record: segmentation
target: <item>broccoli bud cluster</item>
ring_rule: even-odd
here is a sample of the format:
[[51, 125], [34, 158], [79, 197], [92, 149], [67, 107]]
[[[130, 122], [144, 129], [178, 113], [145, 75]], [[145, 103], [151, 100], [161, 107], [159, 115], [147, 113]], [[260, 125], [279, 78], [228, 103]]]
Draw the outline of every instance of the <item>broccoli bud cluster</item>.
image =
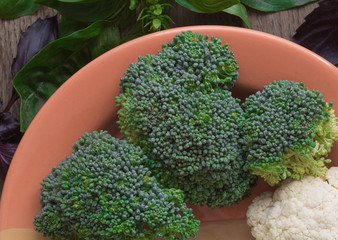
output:
[[169, 111], [165, 113], [166, 121], [149, 122], [147, 126], [153, 128], [147, 137], [147, 154], [150, 159], [156, 159], [150, 167], [160, 181], [170, 187], [178, 188], [184, 191], [186, 201], [212, 207], [218, 207], [228, 205], [233, 205], [249, 195], [250, 186], [255, 178], [250, 176], [249, 172], [242, 171], [244, 163], [242, 156], [240, 123], [243, 119], [243, 113], [236, 99], [232, 97], [230, 92], [224, 90], [207, 94], [196, 92], [188, 94], [181, 91], [177, 92], [178, 98], [176, 104], [168, 104]]
[[239, 104], [239, 100], [234, 98], [228, 90], [234, 83], [238, 76], [236, 62], [226, 45], [221, 45], [221, 39], [204, 37], [198, 33], [186, 32], [176, 36], [173, 41], [164, 46], [158, 55], [149, 55], [130, 65], [120, 83], [121, 93], [115, 100], [121, 107], [118, 113], [121, 131], [131, 143], [141, 147], [149, 158], [147, 165], [161, 183], [167, 187], [179, 188], [184, 191], [185, 200], [194, 204], [207, 205], [213, 208], [233, 205], [247, 197], [256, 178], [243, 169], [245, 162], [243, 158], [241, 125], [244, 120], [243, 112]]
[[190, 237], [194, 237], [198, 229], [199, 221], [195, 220], [191, 210], [183, 202], [183, 194], [181, 190], [162, 188], [151, 174], [148, 168], [143, 165], [148, 160], [140, 148], [136, 147], [124, 140], [119, 140], [112, 137], [106, 132], [99, 132], [87, 133], [74, 145], [72, 154], [62, 161], [42, 182], [41, 195], [41, 213], [35, 217], [34, 223], [36, 230], [50, 237], [69, 240], [76, 239], [105, 239], [109, 240], [114, 239], [186, 239]]
[[303, 83], [298, 83], [285, 80], [272, 82], [270, 85], [264, 87], [263, 91], [257, 93], [248, 97], [242, 106], [245, 112], [245, 117], [246, 121], [243, 126], [247, 150], [247, 162], [245, 167], [251, 170], [254, 174], [262, 176], [270, 185], [275, 185], [287, 178], [300, 179], [305, 175], [324, 176], [327, 169], [323, 163], [331, 161], [325, 158], [330, 151], [334, 141], [338, 141], [338, 134], [337, 119], [332, 108], [332, 103], [329, 104], [323, 100], [323, 95], [317, 91], [312, 91], [306, 88]]
[[175, 36], [172, 42], [162, 45], [162, 51], [158, 51], [158, 55], [147, 55], [144, 57], [139, 57], [139, 61], [130, 65], [124, 77], [121, 78], [120, 89], [124, 92], [137, 86], [139, 81], [148, 83], [154, 81], [161, 81], [166, 77], [168, 81], [182, 85], [186, 90], [195, 91], [195, 90], [204, 91], [212, 90], [217, 87], [224, 89], [228, 89], [232, 88], [238, 78], [237, 63], [232, 52], [229, 51], [227, 44], [223, 44], [220, 38], [210, 37], [206, 36], [204, 37], [200, 34], [188, 31]]

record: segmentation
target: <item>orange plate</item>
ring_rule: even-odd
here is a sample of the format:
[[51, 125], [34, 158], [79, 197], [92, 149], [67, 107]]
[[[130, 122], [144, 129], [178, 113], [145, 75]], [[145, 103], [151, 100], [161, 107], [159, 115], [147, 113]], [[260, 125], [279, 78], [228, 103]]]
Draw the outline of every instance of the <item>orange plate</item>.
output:
[[[217, 26], [194, 26], [167, 30], [145, 36], [119, 46], [96, 59], [72, 76], [48, 101], [35, 118], [26, 132], [17, 150], [9, 170], [2, 194], [0, 217], [0, 228], [2, 239], [30, 239], [27, 233], [18, 238], [20, 234], [15, 237], [13, 229], [24, 229], [28, 230], [33, 228], [33, 217], [39, 213], [40, 182], [61, 160], [71, 153], [71, 146], [83, 133], [101, 129], [108, 129], [113, 135], [118, 136], [119, 131], [115, 123], [117, 118], [114, 97], [119, 94], [119, 80], [130, 63], [137, 61], [137, 57], [147, 54], [156, 54], [162, 44], [172, 40], [173, 36], [187, 30], [211, 36], [221, 37], [223, 42], [229, 43], [229, 47], [234, 53], [240, 67], [239, 71], [240, 76], [233, 91], [236, 97], [244, 98], [274, 80], [287, 79], [295, 81], [302, 81], [311, 89], [319, 89], [324, 95], [326, 100], [338, 103], [338, 72], [336, 68], [325, 60], [312, 52], [289, 41], [257, 31], [241, 28]], [[247, 206], [251, 202], [251, 198], [235, 206], [214, 210], [204, 207], [194, 206], [194, 212], [198, 218], [205, 222], [218, 221], [217, 223], [205, 223], [199, 233], [200, 239], [248, 239], [250, 235], [244, 221]], [[253, 191], [253, 197], [269, 188], [261, 181]], [[334, 165], [338, 165], [338, 156], [337, 145], [335, 145], [331, 155]], [[226, 236], [231, 230], [242, 234]], [[221, 221], [227, 221], [230, 225], [218, 223]], [[238, 222], [228, 220], [243, 219]], [[10, 235], [14, 237], [4, 237]]]

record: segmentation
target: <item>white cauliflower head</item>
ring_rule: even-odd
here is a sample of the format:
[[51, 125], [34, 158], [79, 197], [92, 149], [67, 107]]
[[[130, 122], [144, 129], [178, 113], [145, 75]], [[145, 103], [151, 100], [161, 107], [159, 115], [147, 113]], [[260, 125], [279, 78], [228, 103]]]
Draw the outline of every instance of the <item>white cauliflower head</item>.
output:
[[255, 198], [249, 207], [247, 213], [247, 220], [248, 224], [251, 228], [252, 235], [258, 240], [329, 240], [338, 239], [338, 167], [332, 167], [327, 171], [325, 180], [318, 177], [307, 176], [299, 181], [287, 181], [280, 186], [274, 193], [270, 192], [266, 192]]

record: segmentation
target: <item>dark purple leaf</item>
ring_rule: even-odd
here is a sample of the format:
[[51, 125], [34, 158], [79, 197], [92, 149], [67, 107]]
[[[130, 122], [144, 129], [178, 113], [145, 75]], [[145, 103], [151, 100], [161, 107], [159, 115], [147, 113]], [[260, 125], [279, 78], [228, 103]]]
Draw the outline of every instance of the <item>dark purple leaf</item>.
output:
[[[2, 111], [4, 112], [0, 112], [0, 177], [4, 180], [10, 163], [13, 156], [16, 150], [18, 143], [22, 137], [22, 133], [20, 131], [20, 124], [15, 118], [11, 117], [9, 112]], [[2, 102], [0, 99], [0, 110], [2, 107]]]
[[[20, 128], [20, 123], [13, 117], [11, 117], [9, 112], [0, 112], [0, 142], [6, 143], [7, 142], [18, 142], [18, 139], [19, 141], [21, 137]], [[0, 99], [0, 108], [2, 107], [2, 103]]]
[[305, 18], [305, 22], [296, 30], [296, 34], [293, 36], [291, 40], [313, 51], [324, 58], [331, 62], [332, 64], [337, 65], [338, 63], [338, 0], [325, 0], [319, 3], [319, 7], [315, 9]]
[[[58, 24], [57, 17], [55, 16], [43, 20], [39, 19], [29, 27], [26, 31], [21, 33], [17, 51], [17, 55], [12, 64], [12, 76], [13, 78], [30, 59], [36, 54], [47, 44], [58, 38]], [[15, 91], [13, 91], [12, 97], [7, 106], [0, 114], [0, 175], [3, 180], [5, 178], [8, 168], [22, 135], [20, 131], [20, 124], [16, 119], [12, 117], [8, 111], [18, 97]], [[2, 102], [0, 99], [0, 110], [2, 107]]]
[[0, 177], [4, 180], [6, 176], [8, 169], [14, 154], [18, 145], [17, 143], [6, 143], [0, 142]]
[[58, 24], [57, 17], [56, 16], [48, 18], [43, 20], [39, 18], [36, 22], [31, 25], [26, 31], [20, 34], [20, 39], [18, 45], [17, 51], [17, 55], [12, 64], [12, 76], [13, 78], [22, 67], [37, 53], [47, 44], [52, 41], [58, 38], [59, 31], [58, 30]]
[[0, 115], [0, 141], [5, 142], [12, 141], [12, 140], [17, 134], [17, 133], [20, 129], [20, 125], [18, 121], [15, 118], [11, 117], [9, 112], [1, 112]]

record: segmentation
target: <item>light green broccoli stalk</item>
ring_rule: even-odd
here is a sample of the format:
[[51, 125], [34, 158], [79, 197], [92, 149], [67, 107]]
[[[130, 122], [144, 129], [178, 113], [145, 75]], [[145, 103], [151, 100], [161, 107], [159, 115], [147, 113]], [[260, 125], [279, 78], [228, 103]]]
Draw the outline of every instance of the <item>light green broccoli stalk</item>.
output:
[[199, 221], [195, 220], [191, 210], [183, 202], [183, 194], [181, 190], [162, 188], [144, 165], [147, 159], [140, 148], [135, 147], [126, 141], [113, 138], [106, 132], [94, 132], [83, 136], [74, 144], [72, 154], [61, 162], [42, 182], [41, 195], [41, 213], [35, 217], [34, 223], [37, 231], [42, 232], [46, 236], [53, 238], [72, 240], [78, 239], [89, 240], [102, 240], [123, 239], [127, 240], [170, 239], [187, 239], [194, 236], [198, 230]]
[[290, 81], [284, 80], [282, 81], [274, 82], [269, 85], [264, 87], [263, 91], [257, 93], [249, 97], [242, 106], [245, 112], [246, 123], [243, 130], [246, 135], [245, 139], [248, 146], [248, 151], [246, 168], [251, 170], [253, 174], [260, 175], [271, 185], [275, 185], [287, 178], [300, 179], [305, 175], [324, 176], [327, 169], [324, 164], [331, 161], [326, 158], [334, 142], [338, 140], [338, 132], [337, 119], [332, 108], [332, 103], [325, 102], [321, 93], [317, 91], [311, 91], [305, 87], [303, 83], [297, 83]]

